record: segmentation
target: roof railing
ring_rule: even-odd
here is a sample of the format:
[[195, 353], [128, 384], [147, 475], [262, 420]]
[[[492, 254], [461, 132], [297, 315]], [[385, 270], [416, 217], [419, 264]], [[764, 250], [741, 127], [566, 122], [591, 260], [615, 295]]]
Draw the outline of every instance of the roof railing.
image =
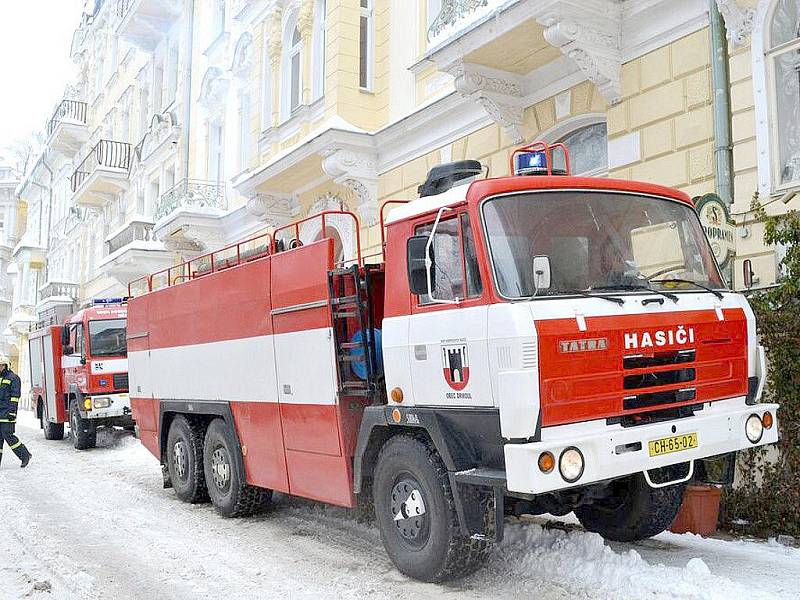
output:
[[[320, 239], [328, 238], [328, 231], [333, 228], [329, 220], [335, 216], [342, 216], [353, 219], [356, 242], [356, 256], [346, 262], [354, 261], [361, 267], [362, 263], [359, 220], [355, 214], [347, 211], [326, 211], [278, 228], [272, 234], [264, 233], [200, 256], [180, 264], [131, 281], [128, 286], [128, 297], [134, 297], [168, 287], [170, 287], [271, 255], [296, 248], [304, 245], [300, 241], [300, 226], [315, 219], [321, 219], [322, 223]], [[287, 231], [294, 232], [295, 237], [287, 242], [278, 235]]]

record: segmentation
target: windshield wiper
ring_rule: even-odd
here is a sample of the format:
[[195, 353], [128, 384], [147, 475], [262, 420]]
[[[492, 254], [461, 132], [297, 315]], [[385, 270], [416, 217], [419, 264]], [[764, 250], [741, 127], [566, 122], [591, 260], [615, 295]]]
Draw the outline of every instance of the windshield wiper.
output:
[[679, 301], [679, 297], [675, 294], [661, 290], [657, 290], [648, 286], [643, 285], [625, 284], [621, 284], [617, 285], [613, 285], [594, 287], [590, 288], [593, 290], [613, 290], [646, 291], [661, 295], [671, 300], [676, 303]]
[[668, 278], [670, 279], [653, 280], [649, 283], [665, 284], [674, 283], [678, 283], [689, 284], [713, 294], [720, 300], [724, 299], [723, 294], [718, 291], [706, 286], [691, 280], [686, 279], [674, 278]]
[[560, 291], [560, 295], [576, 295], [589, 298], [597, 298], [605, 300], [612, 302], [621, 306], [625, 304], [625, 299], [616, 296], [612, 296], [604, 295], [594, 294], [589, 291], [577, 290], [566, 290], [561, 292]]

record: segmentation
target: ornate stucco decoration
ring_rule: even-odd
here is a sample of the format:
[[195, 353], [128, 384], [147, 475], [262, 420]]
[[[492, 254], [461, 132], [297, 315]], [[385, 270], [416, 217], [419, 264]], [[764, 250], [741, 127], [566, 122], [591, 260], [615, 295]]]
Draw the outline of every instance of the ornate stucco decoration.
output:
[[257, 193], [250, 197], [246, 205], [247, 212], [266, 224], [266, 225], [279, 226], [289, 222], [300, 214], [301, 208], [299, 201], [295, 196], [291, 196], [263, 193]]
[[727, 32], [727, 37], [733, 48], [747, 44], [747, 39], [753, 30], [756, 11], [752, 8], [743, 8], [739, 6], [735, 0], [716, 0], [717, 7], [724, 20]]
[[177, 124], [174, 115], [168, 111], [163, 113], [154, 115], [151, 121], [150, 125], [141, 142], [136, 149], [136, 154], [139, 161], [144, 162], [160, 148], [165, 142], [176, 142], [181, 128]]
[[454, 66], [449, 72], [455, 77], [455, 87], [463, 96], [471, 99], [481, 105], [491, 118], [505, 130], [515, 143], [523, 142], [524, 136], [522, 128], [525, 103], [522, 84], [519, 78], [510, 73], [492, 70], [472, 64], [462, 62]]
[[234, 76], [240, 79], [248, 79], [254, 62], [253, 40], [252, 36], [249, 32], [245, 32], [238, 40], [234, 50], [231, 71]]
[[356, 209], [363, 224], [369, 226], [377, 223], [378, 208], [377, 204], [378, 188], [378, 175], [374, 153], [363, 151], [358, 151], [335, 146], [331, 146], [320, 153], [323, 158], [322, 166], [324, 171], [333, 178], [335, 182], [345, 186], [352, 191], [358, 204]]
[[557, 10], [544, 14], [536, 20], [545, 27], [544, 36], [548, 43], [560, 49], [562, 53], [573, 61], [591, 82], [595, 84], [609, 103], [614, 104], [621, 99], [621, 66], [622, 60], [620, 44], [619, 21], [615, 21], [617, 26], [602, 28], [600, 23], [583, 23], [570, 14], [560, 14]]
[[201, 84], [201, 91], [199, 100], [202, 105], [209, 109], [216, 109], [221, 107], [224, 103], [229, 85], [229, 79], [225, 77], [223, 71], [217, 67], [211, 67], [206, 71]]

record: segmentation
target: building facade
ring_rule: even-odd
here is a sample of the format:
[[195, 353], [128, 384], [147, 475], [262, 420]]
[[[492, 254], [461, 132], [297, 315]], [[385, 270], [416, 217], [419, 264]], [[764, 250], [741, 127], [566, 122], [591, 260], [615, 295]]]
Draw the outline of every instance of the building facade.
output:
[[82, 305], [93, 297], [126, 294], [128, 281], [293, 220], [306, 219], [295, 234], [305, 243], [323, 236], [321, 219], [310, 218], [324, 210], [346, 210], [355, 215], [329, 218], [324, 235], [333, 236], [340, 259], [353, 257], [359, 227], [363, 254], [375, 257], [380, 253], [380, 212], [387, 199], [413, 199], [431, 166], [466, 158], [481, 160], [491, 176], [508, 175], [508, 155], [517, 146], [536, 139], [567, 144], [575, 173], [645, 180], [677, 187], [703, 202], [704, 222], [718, 257], [736, 288], [742, 288], [745, 259], [758, 286], [769, 285], [779, 276], [780, 249], [763, 247], [761, 226], [753, 220], [750, 203], [756, 190], [770, 213], [800, 206], [800, 132], [799, 0], [92, 0], [88, 1], [69, 49], [80, 73], [46, 123], [43, 153], [18, 187], [17, 222], [24, 224], [8, 260], [15, 283], [9, 322], [15, 351], [22, 352], [30, 325], [55, 310]]

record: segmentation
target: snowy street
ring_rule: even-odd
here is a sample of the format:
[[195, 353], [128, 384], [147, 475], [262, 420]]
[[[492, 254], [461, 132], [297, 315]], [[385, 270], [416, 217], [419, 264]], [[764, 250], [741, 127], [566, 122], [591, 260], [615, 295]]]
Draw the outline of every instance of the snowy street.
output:
[[0, 471], [0, 520], [6, 528], [0, 539], [0, 598], [110, 599], [145, 598], [429, 598], [433, 597], [496, 598], [718, 598], [723, 599], [800, 598], [800, 551], [771, 542], [707, 540], [694, 536], [666, 533], [644, 543], [606, 545], [598, 535], [525, 523], [509, 523], [506, 540], [495, 550], [488, 565], [472, 577], [444, 586], [421, 584], [400, 575], [389, 562], [373, 524], [361, 524], [347, 511], [279, 496], [273, 509], [255, 518], [228, 520], [217, 517], [210, 505], [182, 505], [170, 490], [162, 490], [159, 464], [131, 434], [118, 430], [98, 435], [98, 449], [81, 453], [74, 450], [69, 440], [47, 443], [29, 413], [25, 413], [16, 431], [35, 457], [26, 471], [7, 449]]

